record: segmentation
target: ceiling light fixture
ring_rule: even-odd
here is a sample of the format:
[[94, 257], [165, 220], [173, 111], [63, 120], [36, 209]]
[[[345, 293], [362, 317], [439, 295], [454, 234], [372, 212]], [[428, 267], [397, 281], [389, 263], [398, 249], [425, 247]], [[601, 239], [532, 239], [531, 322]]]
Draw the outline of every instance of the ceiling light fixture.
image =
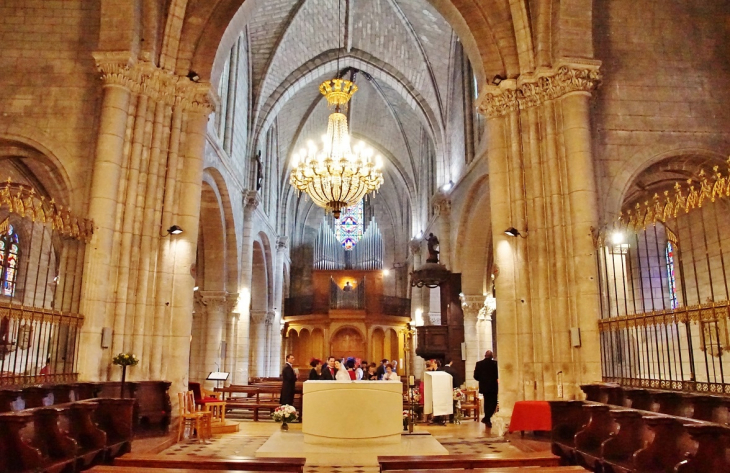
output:
[[183, 229], [179, 226], [177, 225], [173, 225], [167, 229], [167, 234], [176, 235], [183, 233]]
[[[381, 156], [374, 156], [373, 150], [361, 142], [352, 147], [345, 110], [349, 101], [358, 88], [353, 82], [339, 78], [335, 78], [321, 83], [319, 90], [326, 97], [328, 104], [335, 111], [329, 116], [327, 132], [323, 137], [323, 146], [319, 150], [311, 139], [306, 147], [292, 155], [292, 169], [290, 173], [290, 185], [308, 194], [317, 205], [333, 213], [335, 219], [339, 219], [341, 211], [357, 203], [367, 194], [378, 190], [383, 182], [383, 160]], [[338, 42], [338, 51], [337, 66], [339, 72], [339, 53], [341, 46]]]
[[520, 232], [515, 228], [513, 227], [511, 227], [504, 231], [504, 232], [507, 236], [514, 237], [522, 236]]

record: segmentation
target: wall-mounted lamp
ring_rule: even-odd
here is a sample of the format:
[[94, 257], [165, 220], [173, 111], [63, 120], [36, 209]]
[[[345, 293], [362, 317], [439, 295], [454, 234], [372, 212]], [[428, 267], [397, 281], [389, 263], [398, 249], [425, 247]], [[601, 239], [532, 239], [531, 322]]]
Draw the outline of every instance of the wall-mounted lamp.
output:
[[517, 237], [526, 238], [526, 235], [522, 235], [516, 228], [512, 227], [510, 227], [504, 231], [505, 235], [512, 237]]
[[390, 274], [390, 270], [388, 269], [384, 269], [383, 271], [383, 275], [386, 276], [388, 276]]
[[171, 227], [167, 229], [167, 234], [176, 235], [183, 233], [183, 229], [180, 226], [176, 225], [172, 225]]
[[453, 187], [453, 183], [454, 182], [450, 181], [449, 182], [443, 185], [442, 188], [443, 191], [446, 192], [450, 191]]
[[187, 76], [191, 81], [196, 83], [200, 81], [200, 77], [196, 72], [192, 71], [191, 70]]
[[500, 75], [495, 75], [492, 81], [493, 84], [495, 85], [499, 85], [503, 79]]
[[193, 291], [198, 291], [199, 289], [199, 287], [198, 286], [194, 286]]
[[619, 245], [624, 243], [625, 241], [625, 237], [623, 233], [619, 231], [617, 231], [611, 234], [611, 240], [614, 245]]

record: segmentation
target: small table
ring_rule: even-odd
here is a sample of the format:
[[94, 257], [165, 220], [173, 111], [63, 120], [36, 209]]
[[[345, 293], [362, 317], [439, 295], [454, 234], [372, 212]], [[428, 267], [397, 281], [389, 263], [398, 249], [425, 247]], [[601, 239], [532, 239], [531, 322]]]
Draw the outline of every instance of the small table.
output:
[[519, 401], [515, 403], [509, 426], [509, 432], [522, 431], [552, 431], [552, 423], [550, 405], [547, 401]]
[[214, 422], [220, 422], [225, 425], [225, 420], [226, 402], [221, 400], [222, 401], [211, 401], [207, 400], [203, 405], [204, 412], [210, 412], [212, 418], [210, 419]]

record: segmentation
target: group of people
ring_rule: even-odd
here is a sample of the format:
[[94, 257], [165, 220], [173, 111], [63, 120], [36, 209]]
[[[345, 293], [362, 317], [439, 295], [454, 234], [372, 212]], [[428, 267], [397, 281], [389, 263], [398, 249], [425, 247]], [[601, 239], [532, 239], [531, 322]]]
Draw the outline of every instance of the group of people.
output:
[[374, 363], [367, 363], [367, 361], [358, 361], [353, 358], [339, 360], [331, 355], [324, 364], [322, 360], [314, 358], [310, 362], [311, 368], [308, 379], [313, 381], [322, 380], [348, 381], [363, 380], [374, 381], [378, 380], [395, 381], [400, 381], [400, 377], [396, 372], [397, 361], [390, 362], [388, 359], [383, 359], [379, 366]]
[[[311, 369], [308, 380], [334, 380], [339, 381], [372, 380], [400, 381], [400, 377], [396, 371], [396, 361], [391, 362], [386, 359], [381, 360], [380, 366], [363, 361], [358, 364], [355, 359], [339, 360], [330, 355], [325, 365], [320, 359], [313, 359], [310, 363]], [[484, 396], [484, 408], [485, 414], [482, 420], [488, 427], [492, 427], [491, 418], [495, 413], [498, 403], [498, 374], [497, 363], [493, 358], [493, 352], [488, 349], [484, 359], [476, 363], [474, 374], [474, 378], [479, 384], [479, 392]], [[294, 357], [291, 353], [286, 358], [286, 363], [282, 372], [282, 389], [280, 399], [281, 404], [293, 405], [297, 373], [293, 367]], [[452, 366], [452, 361], [448, 360], [443, 366], [438, 359], [433, 359], [426, 362], [426, 371], [443, 371], [449, 373], [453, 379], [453, 386], [461, 386], [464, 381]], [[423, 400], [423, 382], [419, 388]], [[444, 419], [434, 419], [435, 422], [442, 423]]]

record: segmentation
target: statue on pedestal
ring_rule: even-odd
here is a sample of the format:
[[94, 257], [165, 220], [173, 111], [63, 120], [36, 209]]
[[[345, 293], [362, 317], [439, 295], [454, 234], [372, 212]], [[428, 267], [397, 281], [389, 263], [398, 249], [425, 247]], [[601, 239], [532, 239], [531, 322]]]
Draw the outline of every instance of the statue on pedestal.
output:
[[429, 237], [426, 239], [428, 247], [428, 257], [426, 261], [428, 263], [434, 263], [439, 264], [439, 250], [437, 249], [439, 246], [439, 241], [437, 237], [432, 234], [434, 233], [429, 233]]

